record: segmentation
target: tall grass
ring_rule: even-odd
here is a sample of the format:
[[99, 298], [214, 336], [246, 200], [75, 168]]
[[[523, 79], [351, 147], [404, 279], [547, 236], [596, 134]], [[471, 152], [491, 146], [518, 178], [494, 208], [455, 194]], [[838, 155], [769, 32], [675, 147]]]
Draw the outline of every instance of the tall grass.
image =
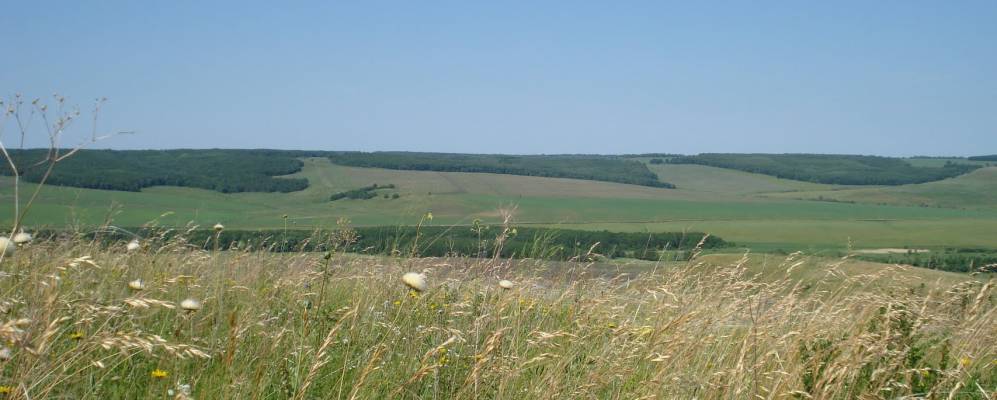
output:
[[[502, 259], [377, 257], [330, 253], [276, 253], [264, 250], [206, 251], [185, 242], [182, 235], [146, 240], [141, 250], [126, 252], [124, 242], [110, 246], [81, 235], [28, 244], [0, 265], [0, 336], [9, 355], [0, 354], [0, 396], [13, 399], [74, 398], [230, 398], [234, 399], [333, 398], [510, 398], [575, 399], [696, 398], [700, 399], [853, 398], [993, 398], [997, 381], [997, 311], [992, 281], [968, 280], [950, 287], [919, 286], [903, 281], [904, 270], [889, 267], [866, 275], [844, 275], [833, 262], [825, 266], [827, 278], [802, 282], [791, 279], [794, 259], [786, 262], [784, 277], [760, 279], [747, 273], [745, 259], [716, 267], [694, 257], [690, 262], [664, 264], [639, 275], [620, 275], [593, 263], [512, 261]], [[399, 280], [403, 272], [428, 270], [429, 291], [412, 293]], [[178, 303], [189, 297], [203, 302], [200, 310], [181, 310]], [[513, 290], [499, 289], [499, 278], [516, 282]], [[128, 281], [143, 279], [145, 290], [129, 289]]]

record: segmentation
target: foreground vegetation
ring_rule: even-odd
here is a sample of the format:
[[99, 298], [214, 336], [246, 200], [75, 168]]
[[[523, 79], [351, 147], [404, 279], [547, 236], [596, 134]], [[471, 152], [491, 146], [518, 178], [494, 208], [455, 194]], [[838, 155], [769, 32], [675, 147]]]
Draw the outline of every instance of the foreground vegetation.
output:
[[678, 164], [697, 164], [738, 170], [775, 176], [780, 178], [828, 184], [859, 185], [898, 185], [936, 181], [964, 174], [979, 167], [975, 165], [958, 163], [946, 163], [939, 167], [917, 167], [903, 159], [877, 156], [808, 154], [725, 154], [714, 153], [669, 158], [667, 162]]
[[[727, 258], [716, 264], [694, 256], [689, 262], [649, 263], [631, 273], [626, 266], [575, 262], [511, 261], [500, 258], [408, 258], [355, 256], [335, 251], [353, 240], [348, 228], [327, 239], [328, 253], [277, 253], [253, 250], [205, 251], [182, 235], [145, 237], [133, 251], [126, 251], [124, 242], [107, 247], [79, 236], [25, 245], [1, 263], [0, 298], [4, 319], [0, 328], [0, 390], [11, 399], [66, 398], [532, 398], [555, 399], [600, 398], [917, 398], [991, 399], [997, 386], [997, 314], [992, 282], [932, 271], [882, 267], [847, 268], [847, 260], [805, 264], [798, 254], [770, 265], [762, 277], [748, 258]], [[423, 293], [409, 290], [399, 279], [405, 271], [424, 271], [429, 285]], [[513, 289], [499, 289], [498, 278], [512, 281]], [[803, 268], [811, 278], [798, 279]]]

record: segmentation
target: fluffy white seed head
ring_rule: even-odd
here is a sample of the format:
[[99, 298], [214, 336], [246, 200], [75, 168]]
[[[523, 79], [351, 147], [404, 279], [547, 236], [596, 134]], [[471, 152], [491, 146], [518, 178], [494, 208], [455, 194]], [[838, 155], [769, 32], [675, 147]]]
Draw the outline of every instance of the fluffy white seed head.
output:
[[180, 306], [182, 309], [190, 312], [200, 310], [202, 306], [201, 302], [193, 298], [189, 298], [181, 301]]
[[425, 291], [428, 287], [426, 276], [424, 274], [412, 272], [408, 272], [402, 276], [402, 280], [406, 285], [415, 290], [420, 292]]
[[4, 257], [13, 257], [16, 251], [16, 246], [13, 241], [6, 237], [0, 237], [0, 254]]
[[6, 361], [11, 360], [13, 356], [11, 348], [3, 347], [1, 348], [0, 349], [0, 361]]
[[128, 287], [133, 290], [140, 291], [140, 290], [144, 290], [145, 288], [144, 282], [140, 279], [135, 279], [135, 280], [128, 282]]
[[515, 285], [512, 281], [508, 280], [500, 280], [498, 284], [502, 289], [510, 290], [511, 289], [515, 287]]
[[26, 243], [30, 242], [33, 238], [31, 234], [21, 231], [13, 236], [13, 242], [18, 245], [26, 244]]
[[216, 223], [213, 227], [213, 229], [217, 232], [219, 232], [223, 230], [224, 228], [224, 226], [220, 223]]
[[139, 239], [135, 239], [131, 241], [126, 245], [126, 246], [127, 251], [133, 251], [138, 250], [141, 246], [138, 240]]

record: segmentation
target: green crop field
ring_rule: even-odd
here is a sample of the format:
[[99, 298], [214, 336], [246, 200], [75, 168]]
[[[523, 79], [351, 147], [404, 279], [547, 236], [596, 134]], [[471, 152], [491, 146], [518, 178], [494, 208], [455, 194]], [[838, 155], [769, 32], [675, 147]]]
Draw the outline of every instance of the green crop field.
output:
[[[831, 249], [895, 247], [966, 247], [997, 248], [997, 168], [984, 168], [967, 175], [936, 182], [892, 187], [862, 187], [836, 186], [781, 179], [765, 175], [699, 165], [648, 165], [662, 180], [677, 184], [677, 190], [596, 181], [477, 173], [393, 170], [339, 166], [324, 158], [306, 158], [303, 170], [287, 177], [309, 179], [308, 189], [289, 193], [222, 193], [194, 188], [154, 187], [137, 192], [111, 191], [45, 186], [26, 224], [33, 226], [61, 227], [71, 223], [96, 224], [109, 220], [120, 226], [137, 226], [151, 222], [179, 227], [190, 222], [204, 226], [221, 222], [234, 229], [284, 228], [283, 215], [287, 215], [290, 229], [310, 229], [334, 226], [338, 219], [347, 218], [356, 226], [417, 224], [428, 212], [433, 215], [432, 225], [470, 224], [473, 218], [496, 224], [502, 209], [515, 209], [515, 223], [527, 226], [549, 226], [620, 231], [704, 231], [756, 250]], [[384, 191], [400, 197], [328, 201], [331, 194], [372, 184], [397, 186]], [[0, 178], [0, 203], [11, 204], [13, 194], [10, 177]], [[0, 217], [7, 224], [11, 219], [12, 207], [5, 207]], [[23, 183], [21, 191], [30, 192], [35, 186]], [[937, 207], [920, 207], [927, 198]], [[812, 201], [821, 197], [840, 201]]]
[[997, 209], [997, 167], [985, 167], [962, 176], [944, 180], [919, 184], [869, 188], [852, 188], [840, 190], [816, 190], [791, 193], [774, 194], [772, 197], [853, 202], [859, 203], [951, 208], [993, 210]]

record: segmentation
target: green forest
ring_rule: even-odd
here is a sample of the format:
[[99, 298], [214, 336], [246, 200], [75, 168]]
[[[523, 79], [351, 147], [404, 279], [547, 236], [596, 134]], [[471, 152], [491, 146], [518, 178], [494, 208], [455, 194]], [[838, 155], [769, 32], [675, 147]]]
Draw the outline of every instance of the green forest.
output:
[[966, 174], [979, 166], [951, 163], [947, 163], [942, 167], [914, 167], [903, 159], [877, 156], [808, 154], [731, 154], [707, 153], [694, 156], [673, 157], [666, 161], [670, 164], [695, 164], [732, 169], [775, 176], [780, 178], [828, 184], [859, 185], [898, 185], [929, 182]]
[[995, 155], [989, 155], [977, 156], [969, 157], [968, 160], [973, 161], [997, 161], [997, 154], [993, 154]]
[[[330, 201], [334, 201], [344, 199], [356, 199], [365, 200], [374, 198], [378, 196], [377, 190], [386, 190], [395, 189], [395, 184], [381, 185], [375, 183], [364, 187], [336, 193], [330, 196]], [[394, 193], [392, 198], [397, 198], [399, 197], [398, 193]]]
[[857, 258], [870, 261], [892, 264], [912, 265], [919, 267], [954, 272], [997, 272], [997, 252], [986, 249], [947, 249], [943, 251], [920, 253], [913, 252], [902, 254], [860, 254]]
[[612, 182], [664, 188], [675, 188], [670, 184], [659, 181], [657, 175], [652, 172], [642, 163], [613, 156], [571, 155], [503, 155], [391, 152], [344, 152], [332, 154], [330, 158], [333, 163], [346, 166], [379, 168], [403, 170], [417, 170], [486, 173], [579, 179]]
[[[287, 179], [274, 177], [299, 172], [304, 164], [298, 158], [308, 153], [273, 150], [211, 150], [82, 150], [60, 162], [53, 170], [46, 184], [106, 190], [136, 191], [153, 186], [178, 186], [200, 188], [226, 193], [245, 192], [290, 192], [308, 188], [308, 181], [304, 179]], [[10, 151], [24, 181], [39, 182], [46, 172], [48, 150], [38, 149]], [[10, 176], [12, 172], [6, 163], [0, 166], [0, 174]]]

